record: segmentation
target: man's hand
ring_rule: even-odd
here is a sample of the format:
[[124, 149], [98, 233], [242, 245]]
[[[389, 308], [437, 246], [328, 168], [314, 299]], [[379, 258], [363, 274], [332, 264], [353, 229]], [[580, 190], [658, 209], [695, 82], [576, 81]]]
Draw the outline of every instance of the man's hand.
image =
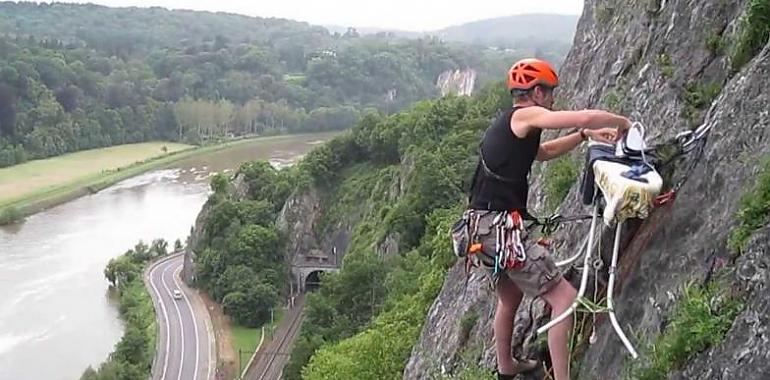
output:
[[600, 129], [588, 129], [584, 130], [584, 134], [593, 140], [603, 143], [612, 144], [618, 140], [621, 135], [616, 128], [604, 128]]
[[624, 119], [622, 123], [618, 126], [617, 130], [618, 130], [620, 136], [621, 136], [632, 127], [633, 123], [627, 118], [622, 118]]

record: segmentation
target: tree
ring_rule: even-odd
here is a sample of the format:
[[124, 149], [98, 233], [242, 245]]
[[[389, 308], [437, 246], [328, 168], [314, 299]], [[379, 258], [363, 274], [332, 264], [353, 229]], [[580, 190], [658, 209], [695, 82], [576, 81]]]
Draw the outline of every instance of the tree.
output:
[[[205, 16], [170, 12], [162, 16], [154, 11], [139, 11], [127, 16], [123, 10], [99, 9], [66, 5], [44, 9], [12, 4], [3, 6], [3, 14], [22, 22], [7, 25], [6, 35], [27, 37], [0, 37], [0, 138], [0, 163], [4, 166], [84, 149], [157, 139], [183, 141], [196, 144], [224, 137], [253, 134], [342, 129], [354, 125], [365, 107], [392, 112], [420, 98], [437, 95], [434, 79], [444, 70], [473, 66], [485, 78], [502, 71], [513, 60], [500, 51], [490, 56], [486, 50], [473, 47], [458, 48], [434, 39], [407, 41], [387, 36], [361, 36], [353, 28], [336, 40], [325, 29], [278, 20], [261, 20], [256, 23], [226, 15]], [[115, 23], [109, 28], [100, 25], [106, 16]]]
[[279, 244], [278, 235], [274, 227], [266, 227], [259, 225], [246, 225], [235, 234], [226, 240], [224, 253], [226, 262], [230, 265], [242, 264], [254, 268], [265, 262], [274, 262], [280, 257], [278, 248]]
[[106, 279], [111, 283], [113, 287], [117, 286], [117, 264], [115, 261], [115, 259], [111, 259], [108, 263], [106, 267], [103, 272]]
[[222, 303], [224, 311], [235, 318], [237, 322], [249, 326], [257, 324], [251, 302], [249, 302], [248, 296], [242, 292], [232, 292], [223, 297]]
[[197, 255], [195, 263], [197, 275], [197, 280], [204, 289], [211, 290], [215, 281], [219, 274], [223, 272], [226, 268], [226, 261], [219, 251], [208, 247], [206, 247], [196, 252]]
[[72, 85], [68, 85], [60, 88], [56, 90], [55, 95], [56, 99], [63, 108], [65, 112], [71, 112], [75, 110], [78, 106], [78, 100], [82, 95], [82, 91], [78, 88]]
[[131, 258], [127, 255], [122, 255], [109, 261], [104, 271], [105, 278], [115, 287], [120, 288], [129, 283], [134, 279], [141, 275], [141, 269], [138, 265], [131, 261]]
[[112, 83], [108, 85], [105, 91], [105, 103], [111, 108], [115, 109], [123, 107], [136, 105], [135, 93], [132, 88], [131, 84], [127, 82], [121, 83]]
[[167, 246], [168, 248], [168, 242], [163, 239], [155, 239], [151, 244], [150, 250], [154, 255], [155, 256], [166, 256], [168, 253]]
[[257, 281], [257, 277], [254, 271], [249, 267], [241, 264], [239, 265], [228, 266], [225, 270], [217, 279], [214, 287], [212, 296], [218, 300], [222, 300], [225, 295], [234, 292], [240, 292], [246, 294], [253, 285], [253, 283]]
[[227, 194], [227, 190], [229, 186], [229, 181], [227, 175], [221, 173], [217, 173], [212, 177], [211, 182], [211, 188], [214, 193], [223, 196]]
[[346, 32], [343, 34], [343, 38], [356, 38], [360, 37], [360, 35], [357, 30], [353, 27], [348, 27]]
[[16, 106], [16, 97], [14, 93], [14, 89], [8, 85], [0, 82], [0, 137], [4, 136], [15, 137]]
[[[154, 256], [153, 248], [155, 248], [154, 244], [152, 248], [142, 241], [141, 240], [134, 246], [133, 250], [128, 251], [128, 257], [135, 262], [140, 263], [146, 262]], [[159, 239], [158, 244], [165, 244], [165, 241], [162, 241], [162, 239]], [[165, 249], [165, 246], [162, 247]]]
[[254, 199], [265, 200], [274, 204], [278, 201], [283, 201], [279, 197], [280, 193], [275, 190], [280, 190], [275, 187], [279, 176], [278, 171], [267, 162], [263, 161], [253, 161], [241, 164], [239, 171], [244, 177], [247, 185], [250, 198]]
[[146, 363], [150, 360], [145, 356], [146, 351], [145, 348], [147, 346], [146, 335], [139, 331], [135, 326], [129, 325], [126, 330], [122, 339], [118, 343], [116, 347], [115, 356], [118, 361], [129, 363]]
[[256, 283], [251, 286], [244, 292], [237, 291], [227, 294], [222, 301], [223, 307], [226, 313], [233, 316], [238, 323], [251, 327], [256, 327], [268, 321], [270, 317], [270, 310], [274, 306], [278, 299], [278, 293], [273, 285], [262, 283]]
[[97, 372], [90, 366], [88, 366], [86, 370], [83, 373], [80, 378], [80, 380], [99, 380], [99, 377]]

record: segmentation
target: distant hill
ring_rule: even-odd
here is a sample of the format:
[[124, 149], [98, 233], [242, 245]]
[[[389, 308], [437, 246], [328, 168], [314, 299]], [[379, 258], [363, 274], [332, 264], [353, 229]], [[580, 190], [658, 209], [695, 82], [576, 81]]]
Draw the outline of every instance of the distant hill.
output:
[[534, 14], [526, 14], [481, 20], [450, 27], [431, 33], [439, 36], [448, 41], [458, 41], [492, 46], [507, 47], [531, 47], [535, 44], [550, 42], [571, 44], [579, 17], [578, 15]]
[[[420, 38], [428, 36], [435, 36], [445, 41], [452, 42], [457, 42], [495, 48], [506, 51], [515, 52], [519, 55], [536, 56], [554, 61], [558, 66], [565, 57], [571, 46], [579, 15], [537, 14], [522, 14], [481, 20], [427, 32], [407, 31], [392, 29], [365, 27], [355, 27], [355, 32], [364, 35], [375, 35], [408, 38]], [[332, 33], [344, 34], [350, 30], [348, 27], [336, 26], [324, 26]]]
[[[534, 44], [541, 44], [547, 42], [551, 42], [571, 44], [579, 17], [578, 15], [538, 14], [523, 14], [496, 18], [479, 20], [428, 32], [409, 31], [374, 27], [354, 27], [359, 34], [386, 34], [408, 38], [417, 38], [432, 35], [438, 36], [445, 40], [508, 48], [512, 48], [525, 46], [530, 47]], [[331, 33], [345, 34], [350, 27], [328, 24], [325, 28]]]
[[[354, 27], [356, 31], [362, 35], [388, 35], [396, 37], [409, 38], [417, 38], [424, 37], [426, 33], [414, 31], [409, 31], [394, 29], [374, 27]], [[336, 33], [342, 35], [349, 31], [349, 27], [334, 25], [324, 25], [324, 27], [332, 34]]]

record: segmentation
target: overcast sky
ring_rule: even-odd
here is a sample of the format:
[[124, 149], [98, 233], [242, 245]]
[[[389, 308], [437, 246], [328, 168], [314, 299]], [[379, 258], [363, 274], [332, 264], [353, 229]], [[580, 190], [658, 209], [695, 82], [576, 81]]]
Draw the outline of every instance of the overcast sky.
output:
[[231, 12], [254, 16], [285, 18], [309, 22], [313, 24], [367, 27], [376, 27], [420, 31], [432, 30], [476, 20], [525, 13], [547, 13], [580, 14], [582, 10], [583, 0], [434, 0], [381, 0], [377, 1], [357, 0], [197, 0], [96, 0], [88, 1], [58, 0], [66, 2], [90, 2], [111, 6], [161, 6], [172, 9], [188, 9]]

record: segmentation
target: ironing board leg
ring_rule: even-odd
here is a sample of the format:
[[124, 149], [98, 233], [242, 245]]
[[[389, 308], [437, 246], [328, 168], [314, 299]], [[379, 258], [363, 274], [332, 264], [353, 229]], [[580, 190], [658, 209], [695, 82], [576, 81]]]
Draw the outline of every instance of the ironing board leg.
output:
[[617, 224], [613, 248], [613, 254], [611, 264], [609, 271], [609, 280], [607, 292], [607, 307], [609, 312], [611, 323], [614, 329], [626, 348], [635, 360], [638, 356], [638, 355], [634, 348], [622, 330], [617, 320], [614, 309], [613, 300], [613, 295], [615, 279], [617, 268], [617, 263], [622, 225], [623, 223], [619, 221]]
[[587, 286], [588, 278], [588, 272], [587, 268], [589, 267], [590, 260], [594, 245], [595, 231], [597, 226], [598, 212], [598, 204], [595, 204], [592, 216], [592, 220], [590, 229], [587, 250], [586, 248], [584, 259], [583, 273], [581, 279], [581, 284], [575, 300], [571, 306], [561, 314], [537, 330], [537, 335], [541, 334], [562, 321], [574, 312], [578, 305], [578, 301], [584, 294]]
[[555, 263], [556, 266], [559, 267], [565, 266], [571, 264], [577, 260], [580, 256], [584, 254], [584, 251], [587, 246], [588, 242], [590, 238], [589, 236], [586, 236], [580, 246], [575, 255], [569, 258]]

